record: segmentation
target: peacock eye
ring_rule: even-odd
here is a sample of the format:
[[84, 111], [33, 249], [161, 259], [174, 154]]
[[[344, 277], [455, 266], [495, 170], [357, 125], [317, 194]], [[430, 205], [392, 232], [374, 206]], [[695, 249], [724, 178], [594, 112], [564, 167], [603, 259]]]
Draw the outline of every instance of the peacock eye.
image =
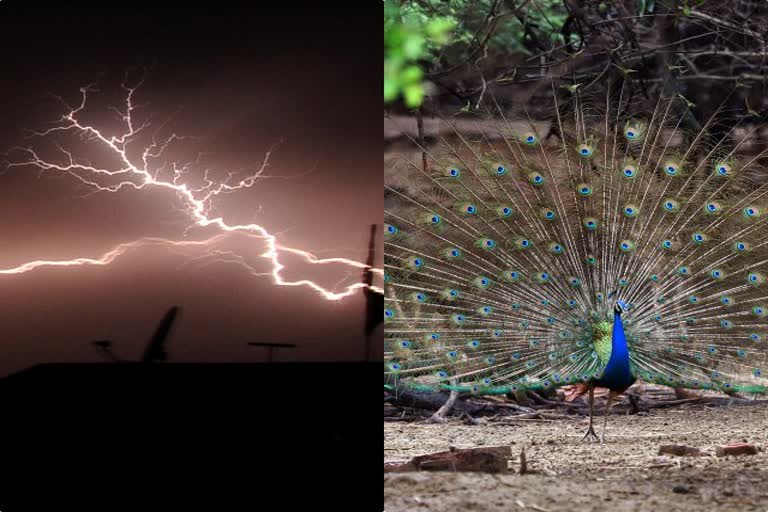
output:
[[679, 173], [679, 167], [677, 163], [672, 162], [668, 162], [665, 166], [665, 173], [670, 176], [677, 176]]
[[729, 173], [731, 169], [727, 164], [722, 164], [722, 163], [717, 166], [716, 165], [716, 170], [717, 174], [723, 177], [728, 176]]
[[537, 140], [537, 136], [533, 133], [528, 133], [524, 135], [523, 139], [526, 144], [531, 145], [535, 144]]
[[459, 170], [455, 168], [450, 168], [448, 174], [452, 177], [459, 177], [460, 173], [460, 171]]
[[504, 175], [506, 172], [506, 168], [502, 166], [498, 166], [496, 169], [496, 173], [499, 175]]

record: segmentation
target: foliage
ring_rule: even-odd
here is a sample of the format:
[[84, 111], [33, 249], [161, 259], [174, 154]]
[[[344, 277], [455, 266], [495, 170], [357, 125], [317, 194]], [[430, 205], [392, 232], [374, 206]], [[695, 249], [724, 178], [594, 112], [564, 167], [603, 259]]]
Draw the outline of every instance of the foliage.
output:
[[434, 57], [435, 50], [448, 42], [455, 21], [447, 17], [438, 17], [430, 18], [412, 9], [402, 9], [396, 0], [384, 0], [384, 103], [396, 100], [402, 94], [406, 106], [414, 108], [420, 106], [424, 97], [423, 71], [420, 62]]
[[424, 94], [424, 70], [448, 69], [479, 57], [488, 52], [531, 54], [532, 38], [540, 45], [542, 39], [551, 47], [565, 43], [561, 31], [568, 14], [561, 0], [536, 0], [527, 7], [518, 9], [506, 7], [509, 3], [492, 0], [384, 0], [384, 103], [396, 100], [401, 93], [407, 106], [415, 107], [421, 104]]

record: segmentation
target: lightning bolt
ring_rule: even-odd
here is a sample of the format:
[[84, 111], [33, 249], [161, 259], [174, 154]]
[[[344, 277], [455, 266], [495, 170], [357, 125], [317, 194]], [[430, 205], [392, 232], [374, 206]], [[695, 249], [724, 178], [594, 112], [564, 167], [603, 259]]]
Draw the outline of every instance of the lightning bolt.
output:
[[[34, 137], [46, 138], [60, 131], [75, 134], [87, 141], [97, 144], [116, 160], [117, 165], [113, 168], [94, 165], [88, 161], [77, 159], [70, 150], [57, 143], [56, 147], [62, 157], [59, 162], [42, 156], [32, 147], [15, 148], [23, 156], [17, 161], [9, 163], [8, 167], [33, 166], [44, 172], [68, 174], [86, 186], [93, 193], [116, 193], [125, 189], [141, 190], [151, 188], [166, 189], [175, 193], [184, 205], [183, 210], [191, 221], [184, 234], [194, 227], [217, 229], [221, 234], [201, 241], [191, 241], [156, 238], [144, 238], [119, 245], [98, 257], [84, 257], [61, 261], [35, 260], [10, 268], [0, 269], [0, 274], [21, 274], [43, 267], [68, 267], [88, 265], [108, 265], [128, 251], [149, 245], [165, 245], [172, 247], [210, 246], [219, 242], [225, 234], [236, 233], [259, 239], [266, 244], [266, 250], [259, 255], [270, 263], [270, 272], [258, 272], [243, 257], [230, 252], [209, 251], [208, 256], [239, 264], [257, 276], [268, 275], [277, 286], [308, 287], [327, 300], [336, 301], [352, 295], [356, 290], [368, 287], [365, 283], [352, 284], [339, 291], [330, 290], [307, 278], [296, 281], [286, 280], [281, 273], [286, 267], [281, 261], [281, 255], [288, 253], [298, 256], [311, 265], [341, 264], [382, 274], [384, 270], [371, 268], [365, 263], [341, 257], [319, 258], [310, 252], [281, 245], [276, 236], [259, 224], [230, 224], [221, 216], [213, 213], [213, 202], [221, 195], [251, 188], [263, 179], [273, 177], [266, 175], [272, 151], [267, 151], [260, 166], [245, 178], [235, 179], [233, 173], [229, 173], [226, 179], [218, 182], [210, 177], [209, 170], [205, 170], [201, 186], [192, 186], [186, 179], [192, 165], [200, 161], [200, 153], [194, 162], [180, 164], [175, 161], [152, 167], [154, 162], [164, 159], [170, 145], [187, 138], [174, 133], [158, 139], [158, 129], [152, 136], [150, 142], [139, 148], [138, 157], [134, 146], [150, 127], [149, 121], [139, 124], [135, 121], [135, 94], [143, 82], [143, 78], [136, 86], [129, 86], [125, 80], [121, 85], [125, 93], [125, 105], [123, 109], [111, 107], [124, 129], [119, 135], [108, 135], [96, 126], [81, 119], [90, 94], [98, 90], [92, 85], [80, 87], [80, 105], [71, 106], [59, 98], [68, 111], [49, 129], [31, 132]], [[371, 290], [383, 293], [379, 287], [370, 286]]]

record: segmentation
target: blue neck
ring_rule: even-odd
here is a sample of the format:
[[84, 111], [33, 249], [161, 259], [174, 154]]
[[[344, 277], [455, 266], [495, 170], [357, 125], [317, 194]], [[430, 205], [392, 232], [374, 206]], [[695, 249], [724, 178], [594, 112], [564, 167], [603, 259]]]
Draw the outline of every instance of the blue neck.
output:
[[605, 373], [601, 380], [608, 389], [618, 389], [628, 387], [634, 380], [631, 375], [629, 360], [629, 354], [622, 322], [619, 313], [614, 312], [614, 320], [612, 334], [612, 340], [611, 355], [605, 369]]

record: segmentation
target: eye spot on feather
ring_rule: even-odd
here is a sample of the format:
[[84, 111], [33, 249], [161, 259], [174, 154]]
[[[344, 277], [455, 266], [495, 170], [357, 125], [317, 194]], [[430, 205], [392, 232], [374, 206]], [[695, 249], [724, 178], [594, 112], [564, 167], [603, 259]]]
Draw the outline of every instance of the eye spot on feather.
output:
[[454, 247], [447, 249], [445, 253], [448, 258], [453, 258], [451, 259], [459, 258], [461, 255], [461, 251], [457, 248]]
[[538, 138], [535, 133], [531, 132], [528, 132], [523, 135], [523, 139], [524, 143], [530, 146], [537, 144]]
[[721, 304], [725, 306], [732, 306], [735, 302], [733, 298], [729, 296], [722, 296], [720, 300]]
[[710, 214], [719, 214], [722, 210], [722, 206], [720, 203], [716, 202], [707, 202], [709, 203], [705, 203], [704, 207], [705, 213]]
[[624, 177], [629, 178], [634, 178], [636, 175], [637, 171], [635, 167], [633, 166], [627, 166], [623, 169], [622, 173]]
[[475, 278], [474, 282], [475, 286], [482, 289], [487, 288], [490, 284], [491, 283], [489, 279], [488, 278], [483, 276], [480, 276]]
[[695, 244], [700, 245], [704, 243], [709, 239], [707, 235], [703, 233], [699, 232], [697, 232], [692, 235], [692, 239]]
[[593, 155], [594, 151], [594, 149], [591, 145], [585, 144], [580, 144], [577, 149], [578, 153], [581, 157], [587, 158]]
[[563, 253], [564, 251], [563, 247], [561, 244], [557, 243], [551, 243], [548, 248], [550, 253], [558, 255]]
[[384, 313], [385, 318], [389, 319], [394, 318], [394, 311], [390, 309], [386, 309], [385, 308]]
[[445, 370], [441, 370], [435, 373], [436, 377], [441, 380], [447, 380], [449, 376], [448, 372], [444, 371]]
[[733, 325], [733, 323], [731, 321], [727, 320], [723, 319], [725, 320], [721, 320], [720, 323], [721, 327], [725, 329], [730, 329]]
[[725, 163], [720, 163], [715, 166], [715, 171], [718, 176], [723, 177], [729, 177], [731, 174], [731, 170], [732, 172], [731, 166]]
[[391, 362], [387, 365], [388, 369], [392, 372], [399, 372], [402, 368], [402, 367], [399, 363], [395, 362]]
[[519, 249], [526, 249], [530, 248], [532, 244], [530, 240], [526, 238], [520, 238], [522, 239], [518, 239], [515, 243], [515, 246]]
[[634, 205], [629, 205], [625, 206], [623, 211], [625, 216], [631, 218], [633, 218], [637, 216], [639, 211], [637, 207]]
[[421, 269], [424, 265], [424, 261], [422, 258], [415, 256], [410, 256], [406, 261], [407, 266], [413, 270], [417, 270]]
[[555, 220], [556, 216], [556, 212], [553, 209], [549, 208], [543, 208], [540, 210], [540, 214], [543, 219], [546, 220], [550, 221]]
[[442, 294], [444, 299], [449, 301], [453, 301], [459, 298], [460, 294], [459, 290], [453, 289], [447, 289]]
[[480, 342], [477, 340], [470, 340], [468, 343], [468, 347], [474, 349], [479, 348], [480, 346]]
[[496, 244], [495, 240], [487, 238], [484, 238], [479, 241], [479, 245], [483, 248], [488, 250], [496, 248]]
[[545, 181], [544, 177], [539, 173], [537, 172], [531, 172], [533, 173], [529, 173], [528, 177], [531, 184], [538, 186], [543, 185]]
[[401, 348], [406, 349], [412, 348], [411, 347], [411, 342], [408, 340], [401, 340], [399, 344]]
[[673, 199], [665, 199], [662, 205], [664, 210], [668, 212], [674, 212], [678, 211], [679, 207], [679, 202]]
[[743, 214], [746, 219], [752, 220], [758, 218], [762, 213], [761, 209], [756, 206], [748, 206], [743, 209]]
[[629, 240], [622, 240], [619, 245], [619, 247], [621, 251], [626, 253], [630, 252], [634, 250], [635, 246], [634, 242], [633, 242]]
[[675, 177], [680, 174], [680, 168], [677, 162], [670, 161], [666, 163], [665, 162], [664, 171], [668, 176]]
[[459, 325], [463, 324], [465, 321], [465, 316], [461, 314], [455, 314], [453, 315], [452, 316], [452, 320], [454, 324]]
[[579, 194], [583, 197], [587, 197], [591, 195], [593, 191], [592, 187], [590, 185], [586, 184], [581, 184], [577, 186], [577, 190]]
[[589, 217], [584, 219], [583, 224], [585, 228], [591, 231], [595, 230], [598, 226], [598, 222], [597, 219]]
[[390, 224], [386, 224], [385, 226], [385, 230], [388, 235], [393, 235], [397, 233], [399, 229], [395, 226]]
[[501, 206], [496, 209], [497, 214], [501, 217], [505, 218], [510, 216], [513, 212], [511, 207], [507, 206]]
[[736, 252], [745, 252], [749, 250], [750, 246], [747, 242], [743, 242], [739, 241], [734, 243], [733, 247]]
[[497, 165], [499, 166], [496, 166], [495, 171], [496, 175], [501, 176], [505, 175], [507, 172], [507, 168], [501, 165]]
[[759, 334], [755, 333], [751, 333], [750, 336], [750, 340], [754, 342], [758, 342], [762, 341], [762, 336]]
[[585, 259], [586, 263], [590, 265], [592, 265], [596, 264], [597, 260], [597, 258], [596, 257], [592, 255], [588, 255]]
[[714, 269], [710, 272], [710, 276], [716, 280], [720, 280], [724, 279], [725, 275], [724, 271], [720, 269]]
[[765, 278], [764, 275], [758, 272], [752, 272], [748, 274], [747, 279], [748, 283], [754, 285], [761, 285], [765, 282]]
[[757, 316], [760, 317], [766, 316], [766, 309], [762, 306], [756, 306], [752, 308], [752, 313]]

